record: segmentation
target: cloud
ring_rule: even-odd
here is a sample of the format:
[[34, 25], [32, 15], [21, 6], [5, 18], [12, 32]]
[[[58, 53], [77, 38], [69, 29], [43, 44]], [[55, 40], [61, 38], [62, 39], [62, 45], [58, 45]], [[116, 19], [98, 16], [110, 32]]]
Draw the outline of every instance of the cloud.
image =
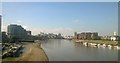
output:
[[17, 20], [17, 23], [21, 23], [23, 21], [21, 20]]
[[21, 25], [23, 24], [23, 21], [21, 20], [17, 20], [14, 22], [10, 22], [10, 24], [14, 24]]
[[25, 26], [21, 26], [25, 29], [29, 28], [26, 26]]
[[80, 21], [81, 20], [77, 19], [73, 21], [75, 23], [79, 23]]
[[61, 33], [63, 35], [72, 35], [74, 31], [72, 30], [74, 29], [68, 28], [29, 28], [29, 30], [31, 30], [33, 35], [39, 34], [40, 32], [49, 33], [57, 33], [55, 34]]

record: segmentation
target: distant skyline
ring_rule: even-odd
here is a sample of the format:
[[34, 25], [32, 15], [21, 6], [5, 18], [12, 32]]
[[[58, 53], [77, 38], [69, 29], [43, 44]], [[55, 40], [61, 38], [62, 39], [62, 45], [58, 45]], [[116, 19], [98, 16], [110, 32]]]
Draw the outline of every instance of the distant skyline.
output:
[[13, 2], [15, 3], [2, 3], [2, 10], [3, 20], [2, 31], [6, 31], [9, 24], [18, 24], [22, 25], [25, 29], [30, 30], [31, 30], [33, 35], [40, 33], [40, 32], [51, 33], [61, 33], [64, 35], [73, 35], [75, 31], [76, 32], [82, 32], [87, 31], [98, 32], [100, 36], [101, 35], [112, 35], [113, 31], [118, 32], [118, 6], [117, 2], [73, 2], [69, 3], [59, 2], [40, 2], [22, 3], [24, 2], [19, 3]]

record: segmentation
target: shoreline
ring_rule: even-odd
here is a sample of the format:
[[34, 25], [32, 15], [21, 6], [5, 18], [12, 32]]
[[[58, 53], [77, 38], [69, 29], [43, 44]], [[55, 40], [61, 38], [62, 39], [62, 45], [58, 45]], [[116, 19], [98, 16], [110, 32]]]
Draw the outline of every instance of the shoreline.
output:
[[41, 46], [41, 48], [43, 51], [47, 59], [48, 62], [49, 60], [49, 59], [43, 48]]
[[29, 44], [25, 45], [25, 48], [27, 48], [24, 52], [18, 59], [17, 61], [49, 61], [48, 57], [42, 47], [41, 48], [41, 43], [33, 42], [35, 43], [27, 43]]
[[115, 46], [118, 45], [118, 41], [113, 41], [101, 40], [81, 40], [75, 39], [72, 41], [78, 42], [76, 43], [83, 42], [93, 43], [100, 44], [110, 44]]
[[120, 47], [118, 43], [118, 41], [110, 41], [98, 40], [81, 40], [75, 39], [72, 41], [75, 41], [75, 43], [81, 43], [86, 46], [101, 47], [106, 47], [111, 48], [120, 49]]

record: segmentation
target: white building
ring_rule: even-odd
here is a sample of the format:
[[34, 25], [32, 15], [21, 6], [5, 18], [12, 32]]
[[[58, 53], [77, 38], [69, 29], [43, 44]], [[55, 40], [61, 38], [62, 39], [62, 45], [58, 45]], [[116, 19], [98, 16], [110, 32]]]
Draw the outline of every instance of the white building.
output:
[[114, 41], [119, 40], [119, 35], [118, 37], [117, 32], [113, 32], [113, 36], [111, 36], [111, 40]]
[[113, 32], [113, 35], [116, 36], [117, 36], [117, 32]]
[[119, 39], [119, 36], [112, 36], [111, 39], [113, 41], [115, 41]]

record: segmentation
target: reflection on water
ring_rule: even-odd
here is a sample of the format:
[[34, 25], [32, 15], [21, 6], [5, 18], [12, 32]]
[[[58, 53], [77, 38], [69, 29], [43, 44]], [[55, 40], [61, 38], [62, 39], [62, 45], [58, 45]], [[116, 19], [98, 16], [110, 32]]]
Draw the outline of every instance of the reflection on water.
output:
[[52, 40], [48, 40], [44, 42], [42, 42], [42, 47], [45, 51], [48, 56], [50, 61], [117, 61], [118, 59], [118, 50], [111, 49], [105, 48], [99, 48], [91, 47], [87, 47], [79, 43], [76, 43], [72, 41], [68, 40], [54, 39], [50, 39]]

